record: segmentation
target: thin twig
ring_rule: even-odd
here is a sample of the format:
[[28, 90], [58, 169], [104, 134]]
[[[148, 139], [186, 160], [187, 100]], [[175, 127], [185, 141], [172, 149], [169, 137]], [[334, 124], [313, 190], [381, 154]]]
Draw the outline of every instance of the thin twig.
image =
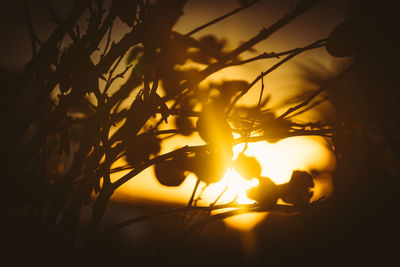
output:
[[[331, 137], [332, 135], [332, 130], [330, 129], [307, 130], [306, 130], [302, 129], [300, 130], [296, 130], [282, 134], [281, 134], [275, 137], [280, 139], [297, 136], [316, 136]], [[261, 136], [252, 136], [248, 138], [248, 142], [254, 142], [265, 141], [266, 139], [267, 138], [263, 135], [259, 135]], [[242, 138], [238, 138], [233, 141], [233, 144], [238, 144], [246, 142], [246, 138], [240, 137]]]
[[[200, 183], [200, 179], [198, 178], [197, 178], [196, 183], [193, 190], [190, 198], [188, 202], [187, 207], [192, 207], [192, 204], [197, 190]], [[181, 218], [179, 226], [179, 233], [182, 235], [186, 220], [187, 210], [185, 210], [182, 215]]]
[[[250, 136], [253, 130], [254, 125], [255, 121], [255, 118], [252, 118], [251, 123], [251, 125], [246, 136], [246, 140], [245, 145], [243, 149], [240, 154], [244, 154], [248, 147], [248, 139]], [[259, 99], [257, 106], [258, 111], [260, 108], [262, 98], [264, 90], [264, 80], [262, 76], [261, 80], [261, 87]], [[262, 75], [262, 73], [260, 74]]]
[[223, 20], [245, 9], [251, 6], [260, 0], [254, 0], [244, 5], [231, 11], [213, 20], [200, 26], [185, 34], [185, 36], [190, 36], [206, 28]]
[[164, 215], [172, 213], [178, 213], [188, 211], [203, 211], [208, 212], [211, 210], [225, 209], [228, 208], [245, 209], [247, 210], [257, 208], [256, 204], [237, 204], [227, 203], [229, 204], [224, 204], [212, 206], [188, 206], [168, 209], [157, 212], [147, 215], [137, 217], [112, 226], [105, 229], [103, 232], [107, 232], [114, 231], [133, 224]]
[[[296, 48], [281, 52], [278, 53], [274, 52], [265, 52], [259, 55], [245, 60], [237, 61], [233, 61], [225, 64], [227, 68], [228, 67], [242, 65], [253, 62], [258, 60], [275, 58], [278, 59], [283, 56], [298, 52], [300, 50], [304, 49], [304, 47], [302, 48]], [[325, 44], [326, 39], [321, 39], [319, 44], [314, 47], [311, 47], [308, 49], [312, 49], [324, 46]]]
[[201, 75], [200, 80], [204, 79], [213, 73], [224, 68], [226, 63], [237, 58], [237, 56], [246, 51], [250, 49], [255, 45], [260, 42], [266, 39], [281, 28], [305, 12], [309, 9], [323, 1], [324, 0], [314, 0], [308, 1], [304, 0], [296, 6], [296, 8], [291, 12], [285, 15], [280, 19], [267, 28], [263, 28], [259, 33], [233, 50], [228, 53], [216, 63], [210, 65], [200, 73]]
[[104, 56], [108, 51], [111, 41], [111, 36], [113, 25], [113, 23], [110, 24], [112, 25], [110, 25], [108, 34], [106, 44], [103, 52], [100, 56], [100, 61], [102, 60]]
[[285, 118], [286, 116], [299, 109], [306, 106], [317, 96], [323, 91], [323, 88], [321, 88], [317, 90], [304, 101], [303, 102], [299, 104], [294, 107], [289, 108], [288, 110], [278, 117], [277, 116], [277, 120]]
[[321, 39], [311, 44], [297, 50], [291, 54], [290, 54], [264, 72], [263, 72], [258, 76], [244, 89], [243, 89], [241, 93], [235, 97], [228, 107], [226, 113], [228, 115], [230, 114], [233, 108], [238, 101], [243, 96], [261, 79], [291, 59], [300, 54], [308, 50], [316, 48], [323, 46], [322, 45], [325, 41], [325, 39]]
[[317, 101], [311, 105], [309, 105], [305, 108], [297, 112], [296, 113], [289, 116], [286, 116], [286, 119], [291, 119], [310, 110], [326, 101], [328, 99], [324, 98], [322, 99], [318, 101]]
[[[62, 19], [60, 17], [49, 2], [46, 0], [37, 0], [39, 4], [41, 4], [47, 11], [52, 18], [52, 19], [56, 24], [60, 24], [62, 21]], [[68, 33], [71, 38], [74, 42], [78, 42], [80, 36], [79, 35], [79, 30], [77, 36], [72, 30], [72, 26], [69, 30], [68, 28]], [[79, 29], [78, 26], [79, 25], [76, 25], [77, 29]]]

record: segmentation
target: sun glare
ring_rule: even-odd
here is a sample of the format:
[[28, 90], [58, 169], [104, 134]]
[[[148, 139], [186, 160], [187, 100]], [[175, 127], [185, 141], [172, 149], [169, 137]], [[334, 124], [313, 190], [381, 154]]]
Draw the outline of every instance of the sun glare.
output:
[[[262, 142], [248, 143], [245, 155], [255, 157], [261, 165], [262, 169], [262, 176], [271, 178], [277, 184], [285, 183], [289, 181], [293, 170], [316, 170], [324, 173], [321, 179], [315, 181], [314, 195], [313, 199], [318, 198], [324, 195], [329, 196], [333, 188], [329, 173], [335, 168], [335, 162], [333, 154], [324, 144], [324, 139], [311, 137], [295, 137], [285, 139], [275, 143]], [[166, 187], [159, 184], [154, 176], [152, 168], [149, 168], [117, 190], [113, 200], [138, 201], [150, 201], [176, 203], [185, 204], [188, 200], [196, 182], [196, 178], [194, 174], [190, 174], [181, 186], [177, 187]], [[233, 169], [228, 169], [222, 180], [217, 183], [211, 184], [205, 188], [205, 184], [201, 184], [198, 193], [201, 192], [201, 196], [197, 203], [200, 205], [208, 205], [216, 201], [220, 204], [234, 201], [240, 204], [250, 204], [255, 202], [248, 198], [246, 192], [250, 188], [258, 185], [258, 179], [248, 180], [244, 179]], [[223, 221], [230, 227], [242, 231], [249, 231], [267, 216], [266, 212], [262, 213], [257, 213], [239, 214]], [[234, 160], [244, 148], [244, 144], [240, 144], [233, 147]], [[124, 174], [124, 172], [112, 175], [115, 177]]]
[[[269, 143], [264, 141], [255, 143], [249, 143], [247, 148], [244, 153], [248, 156], [254, 157], [260, 162], [262, 169], [262, 176], [271, 178], [277, 184], [287, 183], [290, 180], [292, 172], [297, 169], [308, 170], [332, 171], [334, 163], [334, 158], [332, 154], [323, 144], [322, 139], [307, 137], [297, 137], [282, 140], [276, 143]], [[204, 200], [208, 201], [212, 201], [217, 198], [224, 192], [217, 202], [222, 203], [234, 200], [240, 204], [249, 204], [255, 202], [247, 197], [246, 191], [250, 188], [258, 185], [258, 179], [248, 180], [243, 179], [234, 169], [229, 169], [226, 173], [224, 177], [220, 182], [210, 185], [205, 192]], [[236, 215], [224, 220], [227, 225], [233, 228], [243, 231], [249, 231], [267, 216], [267, 212], [262, 213], [252, 213]], [[328, 194], [332, 187], [327, 186], [326, 183], [316, 182], [315, 192]], [[240, 144], [233, 147], [234, 160], [244, 148], [245, 144]], [[324, 184], [324, 190], [317, 188], [320, 184]]]
[[248, 198], [246, 194], [247, 189], [258, 185], [258, 179], [249, 180], [245, 180], [233, 169], [229, 169], [224, 176], [222, 180], [217, 183], [212, 184], [208, 186], [204, 193], [202, 197], [203, 201], [208, 202], [214, 202], [219, 196], [218, 203], [223, 203], [235, 200], [238, 204], [250, 204], [255, 202]]

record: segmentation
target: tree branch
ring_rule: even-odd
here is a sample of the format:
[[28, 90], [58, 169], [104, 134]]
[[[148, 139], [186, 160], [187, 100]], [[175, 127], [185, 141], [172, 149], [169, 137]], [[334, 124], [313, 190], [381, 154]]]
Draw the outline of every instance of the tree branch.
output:
[[211, 21], [200, 26], [185, 34], [185, 36], [190, 36], [206, 28], [223, 20], [251, 6], [259, 1], [260, 0], [254, 0], [250, 2], [223, 15]]

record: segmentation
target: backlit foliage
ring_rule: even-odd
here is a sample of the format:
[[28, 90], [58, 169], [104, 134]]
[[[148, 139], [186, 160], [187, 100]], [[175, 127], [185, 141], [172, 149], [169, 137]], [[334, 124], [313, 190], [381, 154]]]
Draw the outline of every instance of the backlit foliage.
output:
[[[277, 185], [270, 178], [262, 176], [260, 162], [242, 153], [233, 161], [233, 145], [259, 141], [275, 142], [292, 136], [315, 135], [329, 138], [336, 134], [341, 148], [340, 136], [347, 134], [341, 122], [318, 122], [299, 123], [292, 120], [299, 111], [311, 109], [324, 93], [323, 85], [314, 91], [299, 96], [287, 110], [279, 113], [268, 105], [270, 96], [263, 95], [264, 78], [277, 68], [297, 55], [312, 49], [326, 49], [332, 55], [338, 57], [350, 56], [354, 51], [351, 32], [354, 25], [350, 23], [341, 24], [326, 40], [324, 35], [318, 40], [303, 47], [286, 51], [266, 52], [251, 58], [244, 58], [243, 54], [321, 1], [300, 1], [280, 19], [234, 49], [227, 49], [228, 40], [212, 35], [206, 35], [176, 32], [173, 27], [183, 12], [186, 0], [156, 1], [135, 1], [113, 0], [109, 5], [100, 0], [75, 1], [72, 8], [65, 17], [59, 17], [46, 1], [39, 1], [48, 11], [57, 25], [46, 41], [39, 44], [32, 29], [33, 56], [22, 72], [2, 86], [10, 96], [2, 105], [6, 128], [3, 132], [3, 154], [7, 155], [3, 169], [13, 194], [19, 199], [15, 204], [15, 211], [26, 210], [48, 225], [68, 234], [66, 239], [76, 237], [82, 224], [81, 214], [84, 208], [91, 207], [92, 232], [103, 233], [102, 218], [115, 191], [147, 168], [152, 168], [157, 179], [164, 186], [176, 187], [182, 184], [189, 174], [194, 174], [198, 181], [188, 205], [173, 212], [182, 217], [181, 230], [188, 235], [195, 233], [213, 217], [222, 219], [238, 212], [288, 209], [292, 212], [301, 212], [317, 203], [309, 203], [313, 195], [314, 175], [301, 170], [294, 171], [288, 183]], [[229, 168], [235, 169], [244, 179], [258, 179], [258, 186], [248, 189], [247, 195], [255, 204], [243, 205], [234, 201], [225, 205], [196, 206], [195, 194], [201, 181], [208, 185], [220, 181]], [[252, 61], [279, 59], [276, 64], [263, 72], [251, 82], [235, 79], [199, 85], [209, 76], [228, 67], [243, 65]], [[188, 136], [198, 135], [205, 143], [194, 147], [182, 143], [180, 148], [161, 154], [164, 140], [173, 136]], [[258, 105], [237, 105], [243, 95], [256, 88], [260, 91]], [[119, 41], [112, 40], [112, 30], [118, 19], [129, 29]], [[109, 175], [128, 169], [128, 173], [113, 181]], [[79, 18], [88, 15], [84, 31], [79, 29]], [[210, 211], [229, 207], [234, 209], [214, 215]], [[203, 221], [192, 223], [197, 213], [206, 215]], [[243, 9], [258, 1], [243, 1]], [[19, 102], [20, 95], [29, 96], [26, 101]], [[115, 229], [131, 224], [124, 223], [110, 228]], [[120, 159], [125, 165], [112, 167]], [[278, 199], [283, 200], [287, 205], [278, 204]]]

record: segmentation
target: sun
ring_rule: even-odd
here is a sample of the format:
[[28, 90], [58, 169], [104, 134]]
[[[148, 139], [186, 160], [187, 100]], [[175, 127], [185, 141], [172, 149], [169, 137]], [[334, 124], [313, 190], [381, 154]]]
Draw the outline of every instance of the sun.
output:
[[[253, 143], [249, 143], [244, 153], [245, 155], [255, 157], [259, 162], [262, 168], [262, 176], [271, 178], [277, 184], [285, 183], [289, 181], [293, 171], [297, 169], [306, 170], [324, 170], [328, 171], [332, 169], [334, 157], [329, 149], [323, 143], [322, 139], [307, 137], [295, 137], [282, 140], [275, 143], [269, 143], [265, 141]], [[212, 202], [218, 199], [218, 203], [225, 203], [234, 200], [239, 204], [249, 204], [254, 203], [254, 200], [248, 198], [246, 192], [250, 188], [258, 185], [258, 179], [247, 180], [242, 177], [233, 169], [228, 169], [222, 180], [218, 183], [212, 184], [205, 190], [203, 200]], [[267, 213], [251, 213], [234, 216], [228, 219], [224, 220], [230, 227], [245, 231], [251, 230], [254, 226], [266, 217]], [[234, 155], [233, 160], [243, 151], [245, 144], [240, 144], [233, 147]], [[319, 182], [317, 182], [314, 192], [320, 192]]]
[[[277, 184], [288, 182], [291, 176], [293, 170], [299, 169], [304, 170], [317, 170], [325, 173], [334, 170], [335, 158], [323, 138], [309, 137], [291, 137], [275, 143], [269, 143], [265, 141], [249, 143], [244, 155], [255, 157], [259, 162], [262, 168], [262, 176], [271, 178]], [[181, 186], [177, 187], [168, 187], [160, 185], [154, 176], [151, 168], [149, 168], [117, 190], [113, 199], [123, 201], [146, 201], [165, 202], [167, 199], [169, 203], [186, 204], [192, 192], [197, 179], [194, 174], [190, 174]], [[254, 203], [254, 200], [248, 198], [246, 192], [250, 188], [258, 185], [258, 179], [247, 180], [243, 178], [233, 169], [228, 169], [222, 179], [217, 183], [207, 185], [201, 183], [197, 197], [200, 197], [197, 203], [199, 205], [208, 205], [216, 201], [219, 204], [235, 201], [240, 204], [249, 204]], [[223, 220], [228, 226], [243, 231], [249, 231], [262, 220], [267, 216], [267, 213], [258, 213], [254, 212], [239, 215]], [[327, 196], [331, 193], [333, 187], [329, 175], [323, 180], [315, 180], [314, 196], [318, 198], [323, 195]], [[235, 159], [244, 148], [244, 144], [238, 144], [233, 147], [234, 154], [233, 159]], [[114, 174], [120, 176], [130, 170]]]

